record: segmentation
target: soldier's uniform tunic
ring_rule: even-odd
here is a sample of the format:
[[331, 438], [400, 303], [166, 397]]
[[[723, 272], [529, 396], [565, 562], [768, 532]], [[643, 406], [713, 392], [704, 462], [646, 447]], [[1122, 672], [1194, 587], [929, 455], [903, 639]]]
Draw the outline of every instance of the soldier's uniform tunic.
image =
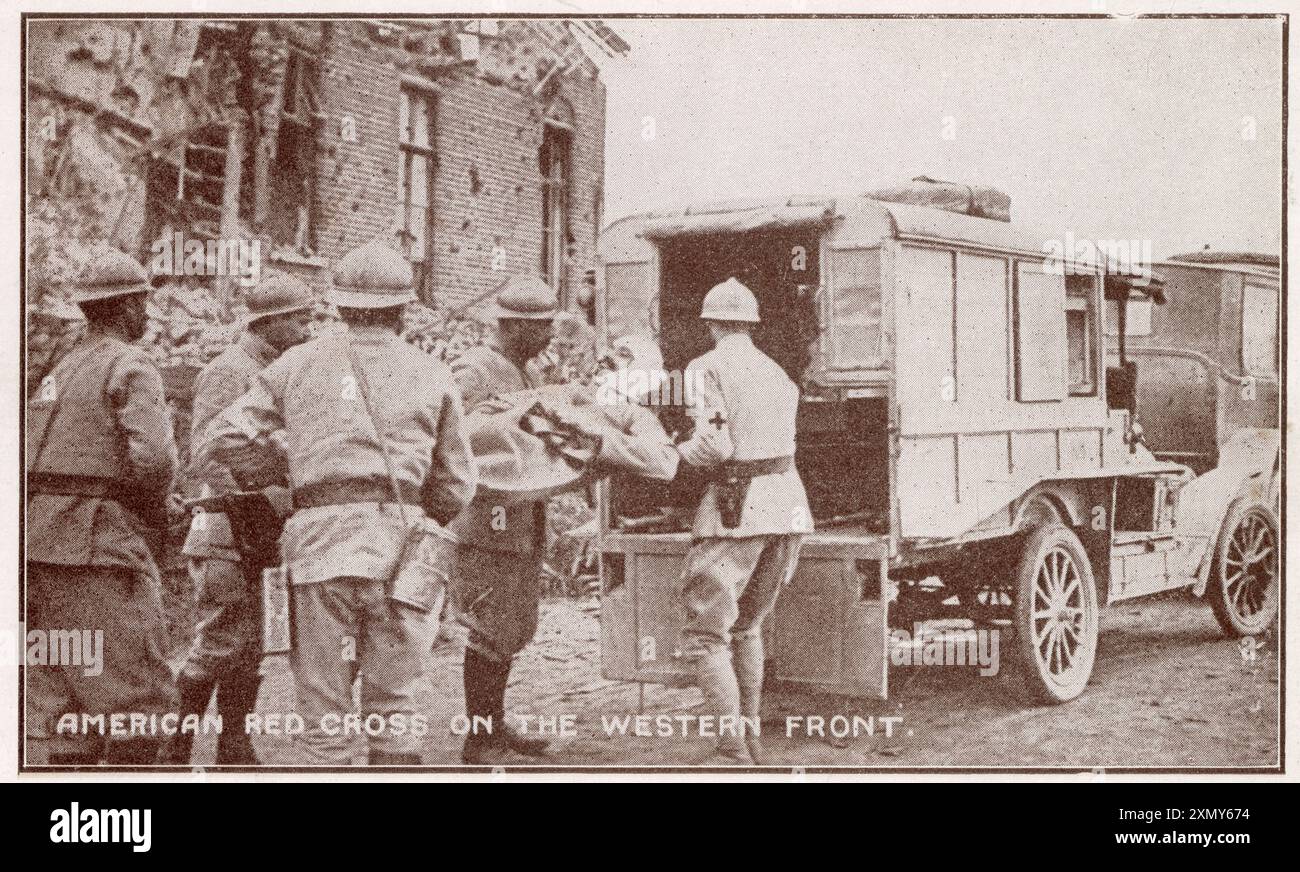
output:
[[[498, 506], [490, 499], [479, 497], [450, 525], [462, 544], [457, 550], [454, 601], [458, 609], [464, 612], [471, 626], [467, 644], [493, 660], [509, 660], [529, 643], [536, 632], [541, 591], [540, 575], [545, 543], [545, 503], [541, 501]], [[541, 380], [526, 369], [519, 369], [492, 343], [473, 348], [453, 362], [452, 371], [467, 413], [488, 399], [538, 387]]]
[[679, 457], [675, 447], [661, 425], [658, 418], [650, 409], [635, 403], [596, 406], [611, 429], [602, 432], [599, 450], [595, 459], [595, 475], [599, 477], [616, 471], [669, 482], [676, 474]]
[[[261, 655], [260, 595], [243, 575], [228, 517], [219, 511], [196, 514], [182, 552], [190, 561], [190, 573], [199, 595], [197, 605], [200, 618], [194, 643], [182, 671], [194, 679], [213, 678], [225, 672], [254, 667]], [[253, 332], [246, 331], [202, 370], [195, 381], [191, 433], [191, 458], [198, 458], [204, 446], [208, 424], [221, 412], [249, 390], [258, 373], [277, 358], [277, 351]], [[216, 495], [239, 490], [228, 471], [214, 463], [200, 464], [191, 483]], [[278, 564], [278, 555], [266, 555], [265, 565]]]
[[94, 714], [123, 713], [161, 714], [175, 710], [175, 692], [165, 659], [166, 629], [161, 603], [159, 570], [144, 536], [162, 532], [157, 526], [147, 532], [141, 516], [123, 503], [162, 509], [178, 462], [160, 373], [141, 350], [112, 337], [91, 335], [74, 347], [47, 379], [52, 391], [39, 391], [29, 401], [27, 422], [26, 629], [103, 630], [103, 672], [90, 676], [82, 665], [36, 666], [26, 669], [26, 730], [31, 763], [48, 754], [94, 754], [101, 741], [99, 736], [55, 735], [58, 716], [65, 712]]
[[[302, 740], [310, 762], [348, 763], [354, 736], [346, 735], [337, 721], [353, 712], [352, 687], [359, 670], [362, 675], [361, 718], [378, 713], [391, 725], [402, 716], [409, 722], [404, 732], [388, 729], [369, 737], [371, 754], [418, 755], [421, 738], [409, 728], [422, 661], [436, 632], [436, 612], [426, 615], [387, 600], [384, 581], [392, 577], [406, 532], [390, 490], [384, 460], [344, 346], [349, 336], [327, 336], [290, 349], [259, 375], [252, 389], [225, 413], [215, 440], [217, 454], [239, 478], [255, 480], [264, 473], [265, 451], [253, 450], [257, 436], [283, 430], [296, 510], [286, 524], [281, 543], [292, 584], [295, 638], [291, 658], [298, 694], [298, 712], [306, 722]], [[461, 404], [447, 367], [386, 330], [359, 326], [348, 332], [383, 425], [405, 501], [444, 524], [463, 509], [474, 491], [477, 473], [461, 425]]]
[[[491, 498], [479, 496], [451, 526], [463, 543], [458, 550], [456, 604], [468, 613], [470, 628], [468, 644], [492, 659], [507, 660], [523, 649], [536, 633], [542, 588], [540, 574], [545, 548], [545, 501], [496, 506]], [[594, 463], [596, 476], [618, 470], [669, 481], [675, 473], [678, 459], [676, 451], [652, 411], [632, 403], [584, 406], [599, 411], [606, 424]], [[537, 386], [532, 374], [520, 371], [495, 347], [482, 346], [464, 357], [454, 371], [468, 410], [492, 396], [505, 396]]]
[[[682, 595], [688, 618], [682, 632], [684, 656], [697, 657], [728, 646], [734, 637], [756, 638], [761, 632], [761, 623], [774, 606], [782, 585], [790, 579], [797, 563], [802, 535], [812, 532], [812, 519], [802, 482], [792, 463], [785, 472], [756, 476], [750, 484], [738, 527], [725, 527], [718, 506], [718, 484], [710, 481], [694, 519], [692, 546], [687, 557]], [[694, 466], [715, 467], [727, 461], [751, 461], [794, 456], [798, 389], [778, 364], [757, 349], [746, 334], [733, 334], [723, 337], [714, 349], [695, 360], [687, 368], [688, 383], [701, 386], [692, 413], [696, 425], [691, 439], [679, 447], [682, 457]]]

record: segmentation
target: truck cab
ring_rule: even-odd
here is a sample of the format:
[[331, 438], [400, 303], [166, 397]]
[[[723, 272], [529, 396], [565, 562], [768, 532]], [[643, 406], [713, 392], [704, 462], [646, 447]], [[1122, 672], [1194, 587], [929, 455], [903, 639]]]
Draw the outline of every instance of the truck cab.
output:
[[1117, 365], [1121, 354], [1140, 371], [1136, 401], [1148, 447], [1156, 456], [1186, 464], [1200, 475], [1219, 465], [1220, 451], [1240, 429], [1278, 430], [1280, 260], [1270, 255], [1205, 251], [1178, 256], [1156, 264], [1169, 300], [1161, 306], [1135, 298], [1128, 303], [1123, 333], [1119, 333], [1119, 312], [1112, 301], [1107, 338], [1109, 360]]
[[[1162, 306], [1137, 297], [1127, 300], [1126, 312], [1112, 303], [1106, 338], [1109, 364], [1133, 374], [1132, 410], [1144, 443], [1156, 457], [1189, 466], [1198, 476], [1183, 489], [1176, 524], [1186, 552], [1186, 572], [1195, 579], [1194, 592], [1207, 598], [1226, 632], [1252, 636], [1270, 628], [1279, 608], [1276, 547], [1279, 533], [1281, 462], [1279, 383], [1280, 375], [1280, 261], [1276, 255], [1205, 250], [1169, 258], [1152, 265], [1162, 278]], [[1251, 569], [1236, 566], [1235, 557], [1261, 555]], [[1255, 584], [1232, 580], [1253, 575]]]

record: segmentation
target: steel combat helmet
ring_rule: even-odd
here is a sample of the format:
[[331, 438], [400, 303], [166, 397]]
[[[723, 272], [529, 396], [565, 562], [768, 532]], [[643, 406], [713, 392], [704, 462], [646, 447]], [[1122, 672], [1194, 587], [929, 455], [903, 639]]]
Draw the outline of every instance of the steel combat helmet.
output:
[[79, 304], [135, 294], [146, 294], [151, 290], [148, 273], [135, 259], [119, 251], [112, 250], [99, 257], [82, 272], [75, 284], [71, 301]]
[[558, 303], [555, 291], [545, 282], [539, 278], [525, 275], [510, 277], [499, 289], [493, 311], [494, 316], [499, 319], [553, 320], [558, 313]]
[[261, 319], [312, 308], [314, 300], [311, 288], [299, 279], [288, 275], [277, 275], [268, 278], [249, 291], [245, 300], [248, 310], [247, 322], [251, 324]]
[[360, 309], [393, 307], [416, 301], [416, 296], [412, 289], [413, 275], [410, 265], [400, 253], [375, 239], [350, 251], [341, 258], [334, 272], [333, 285], [327, 296], [328, 300], [338, 306]]
[[707, 320], [756, 323], [760, 322], [757, 299], [752, 291], [734, 277], [712, 288], [704, 298], [700, 318]]

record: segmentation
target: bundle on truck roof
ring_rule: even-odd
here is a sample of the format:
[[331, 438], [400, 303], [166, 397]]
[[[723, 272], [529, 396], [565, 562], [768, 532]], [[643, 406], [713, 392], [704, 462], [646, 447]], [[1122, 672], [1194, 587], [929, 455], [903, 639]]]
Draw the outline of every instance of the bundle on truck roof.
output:
[[1011, 202], [1009, 195], [993, 187], [938, 180], [920, 175], [901, 185], [877, 189], [866, 193], [868, 198], [889, 202], [925, 206], [946, 211], [1005, 222], [1009, 222]]

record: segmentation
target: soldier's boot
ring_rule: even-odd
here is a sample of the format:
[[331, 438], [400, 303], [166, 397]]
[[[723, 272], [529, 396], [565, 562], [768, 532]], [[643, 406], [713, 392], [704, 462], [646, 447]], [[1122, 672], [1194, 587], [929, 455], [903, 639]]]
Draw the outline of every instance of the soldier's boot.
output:
[[737, 729], [725, 731], [720, 729], [716, 749], [699, 765], [718, 766], [750, 765], [751, 761], [745, 742], [739, 731], [740, 700], [736, 674], [733, 668], [731, 650], [722, 647], [696, 659], [696, 679], [704, 698], [702, 709], [704, 714], [714, 716], [716, 725], [724, 723], [723, 718], [730, 718], [730, 724], [735, 725]]
[[509, 749], [519, 754], [530, 757], [543, 757], [550, 742], [542, 738], [523, 734], [510, 725], [505, 713], [505, 696], [513, 662], [513, 658], [501, 664], [493, 685], [494, 724], [500, 724], [496, 731]]
[[[471, 732], [466, 736], [461, 756], [462, 762], [471, 765], [500, 765], [526, 762], [509, 740], [510, 731], [505, 719], [504, 698], [511, 662], [494, 660], [472, 647], [466, 647], [463, 664], [463, 681], [467, 715], [471, 725]], [[475, 731], [476, 719], [490, 719], [492, 731]]]
[[177, 725], [177, 733], [167, 738], [160, 750], [157, 762], [164, 765], [188, 765], [190, 761], [194, 734], [190, 732], [183, 732], [179, 729], [188, 715], [197, 715], [201, 718], [207, 710], [216, 681], [210, 677], [195, 678], [182, 671], [177, 680], [180, 719]]
[[402, 766], [409, 767], [418, 766], [422, 764], [421, 756], [417, 753], [392, 753], [370, 749], [367, 763], [371, 766]]
[[479, 732], [476, 724], [492, 715], [492, 692], [491, 685], [497, 663], [471, 647], [465, 647], [463, 662], [463, 684], [466, 714], [471, 728], [465, 739], [461, 755], [462, 762], [469, 765], [490, 765], [496, 762], [497, 753], [502, 745], [495, 733]]
[[261, 680], [256, 663], [236, 670], [223, 677], [217, 688], [217, 706], [222, 722], [222, 731], [218, 738], [216, 760], [218, 765], [237, 765], [254, 766], [259, 764], [246, 728], [246, 716], [255, 709]]
[[103, 761], [105, 765], [131, 765], [135, 766], [154, 765], [158, 763], [159, 755], [164, 739], [150, 736], [137, 736], [128, 739], [112, 740], [106, 743]]
[[756, 765], [770, 765], [771, 761], [765, 750], [761, 737], [761, 697], [764, 673], [764, 656], [761, 635], [732, 638], [733, 665], [738, 685], [740, 709], [746, 748]]

